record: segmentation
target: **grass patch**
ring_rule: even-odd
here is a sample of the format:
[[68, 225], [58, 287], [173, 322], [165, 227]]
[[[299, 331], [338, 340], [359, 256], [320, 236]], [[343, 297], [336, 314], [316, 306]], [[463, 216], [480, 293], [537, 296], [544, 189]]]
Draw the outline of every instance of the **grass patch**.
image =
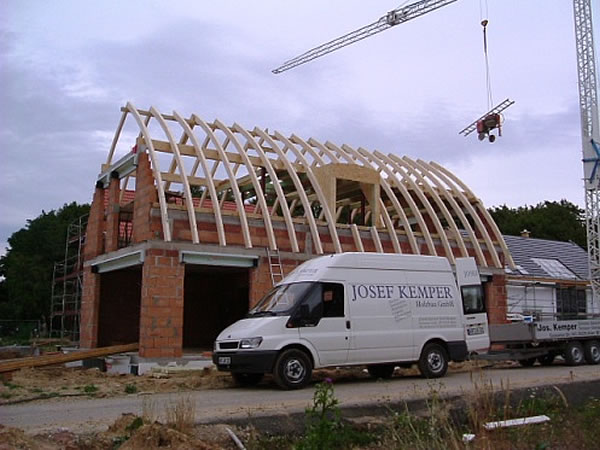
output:
[[133, 394], [137, 393], [138, 390], [136, 385], [134, 384], [127, 384], [124, 389], [125, 393], [129, 394]]
[[184, 432], [188, 430], [194, 425], [195, 417], [195, 404], [193, 400], [188, 397], [181, 397], [177, 400], [171, 402], [165, 406], [165, 410], [167, 421], [167, 425], [181, 432]]
[[95, 394], [99, 389], [98, 387], [93, 384], [88, 384], [83, 387], [83, 391], [88, 394]]

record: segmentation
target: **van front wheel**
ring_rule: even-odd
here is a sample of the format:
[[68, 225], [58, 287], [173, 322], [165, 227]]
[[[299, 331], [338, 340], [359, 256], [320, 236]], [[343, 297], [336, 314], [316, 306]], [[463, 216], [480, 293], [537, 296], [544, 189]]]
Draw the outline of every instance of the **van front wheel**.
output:
[[424, 347], [420, 358], [418, 364], [419, 369], [422, 375], [426, 378], [437, 378], [442, 377], [446, 374], [448, 367], [448, 358], [446, 350], [441, 345], [434, 343], [429, 343]]
[[288, 349], [281, 353], [277, 359], [273, 373], [275, 382], [283, 389], [299, 389], [304, 387], [310, 381], [312, 373], [312, 365], [309, 357], [303, 351], [295, 349]]

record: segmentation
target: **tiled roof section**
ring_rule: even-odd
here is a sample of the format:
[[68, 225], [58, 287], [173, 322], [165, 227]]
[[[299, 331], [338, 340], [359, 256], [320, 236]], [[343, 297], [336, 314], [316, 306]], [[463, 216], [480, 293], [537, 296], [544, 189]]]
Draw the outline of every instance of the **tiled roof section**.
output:
[[[504, 239], [511, 253], [516, 265], [522, 267], [529, 275], [539, 277], [549, 277], [549, 274], [540, 267], [533, 259], [554, 259], [559, 261], [579, 278], [584, 280], [589, 278], [588, 269], [588, 259], [586, 251], [574, 243], [531, 238], [526, 238], [518, 236], [503, 235]], [[518, 270], [512, 273], [519, 274]]]

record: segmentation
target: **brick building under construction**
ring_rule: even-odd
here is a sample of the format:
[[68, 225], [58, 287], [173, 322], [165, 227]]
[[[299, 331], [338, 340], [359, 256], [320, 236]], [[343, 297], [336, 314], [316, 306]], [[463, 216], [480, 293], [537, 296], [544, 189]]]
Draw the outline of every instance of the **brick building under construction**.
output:
[[218, 120], [207, 122], [195, 115], [185, 119], [176, 112], [164, 114], [153, 108], [146, 112], [128, 103], [124, 108], [109, 154], [97, 181], [87, 228], [85, 245], [80, 345], [86, 348], [139, 341], [140, 357], [180, 357], [185, 349], [208, 349], [221, 328], [244, 316], [250, 306], [262, 297], [280, 277], [302, 262], [318, 255], [348, 251], [400, 253], [446, 256], [452, 264], [457, 256], [474, 256], [485, 284], [487, 307], [491, 322], [504, 322], [507, 304], [505, 267], [516, 268], [503, 238], [483, 204], [462, 181], [439, 164], [363, 149], [257, 129], [248, 130], [235, 123], [229, 127]]

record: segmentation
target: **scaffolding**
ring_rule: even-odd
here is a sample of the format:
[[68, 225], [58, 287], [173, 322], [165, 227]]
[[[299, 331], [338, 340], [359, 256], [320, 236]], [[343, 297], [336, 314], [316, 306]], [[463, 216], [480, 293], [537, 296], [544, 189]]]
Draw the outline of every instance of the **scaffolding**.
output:
[[64, 260], [54, 263], [51, 297], [50, 328], [50, 336], [69, 339], [74, 342], [79, 342], [80, 318], [81, 301], [83, 281], [83, 248], [85, 244], [85, 237], [88, 215], [83, 215], [70, 224], [67, 229]]

